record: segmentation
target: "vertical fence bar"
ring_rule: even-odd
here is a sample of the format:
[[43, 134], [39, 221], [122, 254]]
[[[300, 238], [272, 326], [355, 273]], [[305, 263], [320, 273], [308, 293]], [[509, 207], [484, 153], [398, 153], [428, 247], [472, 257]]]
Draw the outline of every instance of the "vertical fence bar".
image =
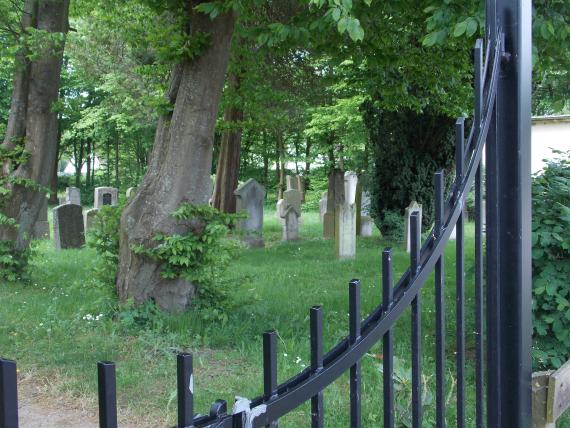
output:
[[[391, 327], [385, 334], [383, 338], [383, 384], [384, 416], [384, 428], [394, 428], [394, 394], [393, 371], [393, 331]], [[392, 255], [392, 250], [388, 248], [383, 251], [382, 260], [382, 265], [383, 308], [386, 313], [392, 304], [393, 298], [393, 278]]]
[[[483, 428], [484, 409], [483, 408], [483, 375], [483, 341], [482, 337], [483, 331], [483, 291], [482, 282], [483, 278], [482, 265], [482, 204], [482, 168], [480, 163], [477, 169], [475, 181], [475, 333], [476, 353], [475, 357], [476, 361], [475, 387], [476, 391], [476, 428]], [[475, 126], [477, 131], [473, 138], [479, 137], [482, 117], [483, 83], [483, 78], [482, 74], [483, 64], [483, 41], [478, 39], [475, 46], [474, 54], [475, 76]]]
[[[263, 363], [264, 385], [264, 397], [267, 402], [276, 396], [278, 383], [277, 382], [277, 335], [275, 331], [271, 330], [272, 331], [266, 331], [263, 336]], [[268, 425], [265, 426], [269, 428], [278, 428], [278, 421], [273, 421]]]
[[475, 339], [476, 349], [475, 353], [476, 365], [476, 373], [475, 378], [476, 386], [476, 428], [482, 428], [484, 415], [483, 402], [484, 398], [483, 393], [483, 375], [483, 318], [484, 313], [483, 304], [483, 288], [482, 284], [483, 276], [482, 266], [483, 260], [482, 229], [482, 217], [481, 212], [482, 208], [481, 173], [481, 165], [476, 172], [475, 191]]
[[[444, 428], [446, 424], [445, 421], [445, 315], [444, 274], [444, 257], [442, 256], [437, 261], [435, 267], [435, 287], [436, 333], [436, 424], [438, 428]], [[436, 238], [440, 237], [442, 232], [444, 211], [444, 172], [440, 170], [434, 175], [435, 199], [435, 230]]]
[[104, 361], [97, 363], [98, 371], [98, 382], [99, 404], [99, 424], [100, 428], [117, 428], [117, 406], [116, 383], [116, 372], [115, 365], [113, 362]]
[[[464, 378], [465, 356], [465, 337], [464, 314], [464, 206], [463, 208], [464, 199], [461, 202], [462, 209], [456, 225], [456, 352], [457, 386], [457, 428], [463, 428], [465, 421], [465, 382]], [[460, 193], [464, 176], [464, 118], [459, 118], [456, 123], [456, 169], [457, 197], [464, 197]]]
[[178, 411], [178, 428], [184, 428], [193, 426], [193, 418], [194, 414], [193, 409], [193, 392], [194, 388], [193, 381], [193, 358], [192, 354], [186, 353], [179, 353], [177, 356], [177, 389]]
[[0, 428], [18, 428], [18, 413], [17, 390], [17, 366], [15, 361], [0, 359]]
[[[323, 369], [323, 316], [321, 307], [317, 306], [313, 306], [310, 311], [310, 333], [311, 355], [311, 369], [314, 374]], [[318, 394], [312, 397], [311, 402], [311, 428], [324, 428], [324, 408], [323, 391], [321, 390]]]
[[505, 52], [501, 57], [501, 74], [498, 82], [495, 109], [496, 119], [494, 123], [495, 131], [487, 140], [487, 153], [496, 160], [486, 164], [487, 176], [487, 271], [488, 289], [496, 289], [495, 302], [486, 302], [496, 305], [498, 319], [490, 319], [496, 338], [488, 342], [487, 349], [494, 345], [499, 345], [488, 353], [488, 367], [492, 359], [498, 360], [497, 380], [490, 374], [488, 379], [489, 387], [494, 395], [488, 398], [487, 412], [489, 416], [489, 426], [526, 428], [531, 426], [531, 364], [532, 322], [531, 315], [532, 287], [531, 264], [531, 154], [530, 145], [531, 123], [532, 33], [532, 2], [516, 0], [495, 0], [496, 20], [492, 25], [504, 32], [504, 44]]
[[[361, 333], [360, 291], [360, 280], [354, 279], [349, 282], [349, 341], [352, 346], [359, 340]], [[350, 419], [352, 428], [360, 428], [361, 424], [361, 363], [359, 359], [350, 369]]]
[[[491, 120], [485, 146], [486, 174], [485, 184], [486, 198], [486, 260], [485, 264], [486, 290], [486, 368], [487, 392], [486, 396], [487, 408], [487, 427], [499, 427], [501, 402], [500, 387], [501, 380], [500, 371], [501, 352], [499, 327], [500, 323], [500, 316], [499, 299], [500, 291], [498, 287], [499, 261], [498, 218], [499, 214], [498, 167], [498, 141], [499, 137], [497, 108], [496, 103], [486, 107], [486, 114], [490, 116]], [[498, 27], [497, 0], [486, 0], [486, 27], [487, 43], [492, 47], [489, 51], [493, 57], [488, 59], [489, 64], [496, 60], [494, 52], [498, 41]]]
[[[422, 390], [421, 385], [422, 381], [421, 376], [421, 308], [420, 292], [418, 292], [411, 305], [412, 339], [412, 424], [413, 428], [420, 428], [422, 424]], [[421, 236], [421, 225], [418, 211], [412, 213], [410, 218], [411, 234], [411, 267], [412, 279], [416, 275], [419, 268], [420, 258]]]

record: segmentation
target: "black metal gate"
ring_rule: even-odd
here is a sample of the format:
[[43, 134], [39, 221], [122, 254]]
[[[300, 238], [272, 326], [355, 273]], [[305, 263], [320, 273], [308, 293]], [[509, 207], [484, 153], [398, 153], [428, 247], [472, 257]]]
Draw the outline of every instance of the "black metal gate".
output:
[[[263, 339], [263, 360], [264, 394], [252, 400], [238, 400], [228, 415], [227, 404], [221, 401], [213, 404], [209, 415], [195, 415], [193, 408], [192, 355], [178, 355], [178, 427], [277, 427], [279, 419], [307, 401], [311, 402], [311, 427], [324, 427], [324, 389], [346, 372], [350, 373], [350, 425], [356, 428], [361, 426], [361, 358], [378, 342], [383, 341], [384, 427], [394, 427], [393, 326], [406, 310], [411, 306], [412, 418], [414, 428], [422, 427], [422, 395], [421, 302], [419, 292], [430, 275], [435, 275], [436, 308], [436, 418], [438, 427], [445, 427], [445, 313], [443, 252], [452, 232], [456, 227], [456, 340], [457, 419], [449, 424], [462, 428], [465, 424], [465, 393], [464, 226], [465, 200], [470, 189], [475, 188], [475, 257], [476, 427], [531, 427], [531, 260], [530, 127], [531, 55], [531, 0], [486, 0], [487, 21], [485, 41], [479, 39], [474, 48], [475, 80], [475, 100], [473, 126], [466, 135], [464, 117], [456, 121], [456, 178], [449, 195], [444, 195], [444, 172], [435, 173], [435, 226], [422, 246], [420, 220], [417, 212], [411, 216], [411, 251], [410, 268], [394, 285], [391, 249], [384, 250], [382, 257], [383, 302], [362, 322], [360, 311], [360, 281], [352, 280], [349, 285], [349, 336], [327, 353], [323, 353], [322, 312], [320, 307], [310, 308], [311, 366], [282, 384], [277, 384], [277, 343], [275, 331], [265, 332]], [[17, 428], [16, 365], [12, 361], [0, 360], [0, 428]], [[117, 427], [115, 368], [112, 363], [99, 363], [100, 427]], [[482, 222], [483, 206], [482, 161], [486, 156], [486, 256], [484, 260]]]

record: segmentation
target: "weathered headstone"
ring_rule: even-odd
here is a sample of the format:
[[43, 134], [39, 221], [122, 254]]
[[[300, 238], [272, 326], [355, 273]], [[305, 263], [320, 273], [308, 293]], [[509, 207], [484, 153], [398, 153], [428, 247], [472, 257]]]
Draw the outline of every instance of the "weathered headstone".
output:
[[286, 210], [284, 214], [283, 239], [284, 241], [299, 240], [299, 213], [296, 211], [294, 206], [289, 206]]
[[326, 238], [333, 238], [335, 233], [335, 214], [337, 205], [344, 203], [345, 190], [344, 189], [344, 171], [335, 168], [329, 175], [329, 179], [327, 197], [327, 206], [325, 215], [323, 217], [324, 222], [323, 225], [323, 236]]
[[294, 176], [288, 175], [286, 177], [286, 189], [289, 190], [293, 189], [296, 190], [300, 190], [299, 185], [299, 183], [297, 179], [298, 176]]
[[44, 198], [40, 211], [38, 219], [35, 224], [33, 230], [33, 239], [49, 239], [50, 235], [49, 227], [48, 214], [48, 202], [47, 198]]
[[284, 207], [286, 212], [289, 207], [293, 207], [300, 217], [301, 213], [301, 191], [294, 189], [289, 189], [283, 193]]
[[87, 210], [85, 211], [83, 215], [84, 219], [84, 228], [86, 234], [92, 226], [94, 220], [97, 213], [98, 213], [99, 209], [95, 208], [91, 208], [93, 209]]
[[66, 190], [65, 199], [65, 203], [73, 204], [77, 205], [81, 205], [80, 189], [75, 187], [68, 187]]
[[106, 205], [116, 206], [118, 202], [118, 189], [111, 187], [96, 187], [94, 193], [94, 207], [99, 209]]
[[371, 199], [370, 195], [366, 192], [357, 193], [357, 210], [360, 206], [360, 210], [357, 213], [357, 234], [364, 237], [368, 237], [372, 236], [374, 224], [370, 215], [370, 211]]
[[360, 231], [362, 237], [371, 237], [373, 233], [374, 222], [370, 216], [361, 216], [361, 227]]
[[344, 177], [345, 197], [344, 202], [336, 206], [335, 223], [335, 231], [336, 253], [338, 259], [350, 259], [356, 257], [356, 216], [357, 212], [356, 201], [356, 194], [358, 178], [355, 172], [347, 172]]
[[72, 204], [66, 204], [56, 207], [53, 211], [54, 233], [55, 249], [80, 248], [85, 244], [84, 224], [83, 220], [82, 209], [80, 205]]
[[241, 221], [239, 227], [245, 232], [244, 241], [249, 245], [255, 247], [263, 247], [264, 243], [262, 235], [263, 225], [263, 209], [266, 192], [263, 186], [253, 179], [249, 179], [242, 185], [235, 190], [234, 194], [236, 197], [236, 210], [238, 213], [243, 212], [247, 213], [247, 218]]
[[131, 199], [135, 194], [137, 190], [137, 187], [129, 187], [126, 192], [126, 196], [127, 200]]
[[404, 237], [406, 244], [406, 251], [409, 253], [411, 250], [411, 239], [410, 235], [411, 231], [410, 218], [412, 213], [418, 211], [419, 213], [420, 226], [422, 222], [422, 205], [417, 203], [416, 201], [412, 201], [409, 206], [405, 209], [404, 224], [405, 233], [404, 231]]
[[327, 207], [327, 192], [323, 192], [322, 198], [321, 198], [319, 202], [320, 218], [320, 222], [323, 223], [324, 221], [324, 217], [326, 213]]

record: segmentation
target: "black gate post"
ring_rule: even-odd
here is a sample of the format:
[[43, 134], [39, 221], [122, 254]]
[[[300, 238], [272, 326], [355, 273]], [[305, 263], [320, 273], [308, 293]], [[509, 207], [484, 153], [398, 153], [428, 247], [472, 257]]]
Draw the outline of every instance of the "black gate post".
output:
[[492, 44], [500, 32], [504, 34], [501, 72], [498, 83], [495, 109], [486, 147], [487, 189], [487, 317], [488, 409], [488, 426], [493, 427], [530, 428], [532, 423], [531, 410], [531, 338], [532, 332], [531, 309], [531, 153], [530, 145], [531, 117], [531, 0], [487, 0], [487, 41]]

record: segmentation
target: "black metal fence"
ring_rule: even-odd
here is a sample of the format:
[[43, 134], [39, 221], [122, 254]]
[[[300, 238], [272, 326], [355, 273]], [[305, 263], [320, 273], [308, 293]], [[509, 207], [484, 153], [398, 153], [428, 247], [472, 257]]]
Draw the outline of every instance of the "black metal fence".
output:
[[[475, 100], [473, 126], [466, 136], [464, 117], [456, 121], [456, 178], [449, 195], [444, 195], [444, 175], [442, 171], [435, 173], [435, 225], [422, 246], [420, 217], [417, 212], [411, 215], [411, 244], [410, 267], [395, 285], [392, 272], [392, 251], [388, 248], [382, 252], [382, 303], [362, 322], [360, 307], [360, 281], [352, 280], [349, 284], [349, 335], [326, 354], [323, 349], [323, 316], [321, 307], [310, 308], [310, 366], [282, 384], [277, 384], [277, 337], [273, 330], [263, 335], [263, 395], [252, 400], [241, 399], [234, 404], [230, 413], [225, 401], [214, 402], [208, 415], [194, 415], [193, 403], [192, 355], [182, 354], [177, 357], [178, 385], [178, 427], [278, 427], [278, 420], [305, 402], [311, 401], [310, 425], [314, 428], [324, 427], [324, 389], [347, 371], [350, 377], [350, 426], [356, 428], [361, 427], [361, 359], [376, 343], [383, 342], [383, 389], [384, 427], [394, 428], [393, 337], [392, 327], [411, 306], [412, 424], [414, 428], [422, 427], [422, 318], [420, 290], [433, 273], [435, 280], [436, 344], [436, 422], [438, 427], [445, 427], [445, 347], [444, 250], [455, 227], [456, 231], [456, 359], [457, 397], [456, 421], [447, 421], [451, 426], [465, 427], [465, 299], [464, 232], [466, 195], [475, 187], [475, 409], [477, 427], [531, 427], [530, 311], [530, 26], [530, 2], [519, 0], [487, 0], [486, 42], [478, 40], [474, 49], [475, 79]], [[15, 361], [0, 360], [0, 428], [14, 428], [18, 426]], [[115, 365], [102, 361], [98, 366], [100, 427], [107, 428], [117, 427]], [[482, 160], [485, 152], [486, 160], [486, 262], [483, 257], [482, 211], [483, 207]]]

